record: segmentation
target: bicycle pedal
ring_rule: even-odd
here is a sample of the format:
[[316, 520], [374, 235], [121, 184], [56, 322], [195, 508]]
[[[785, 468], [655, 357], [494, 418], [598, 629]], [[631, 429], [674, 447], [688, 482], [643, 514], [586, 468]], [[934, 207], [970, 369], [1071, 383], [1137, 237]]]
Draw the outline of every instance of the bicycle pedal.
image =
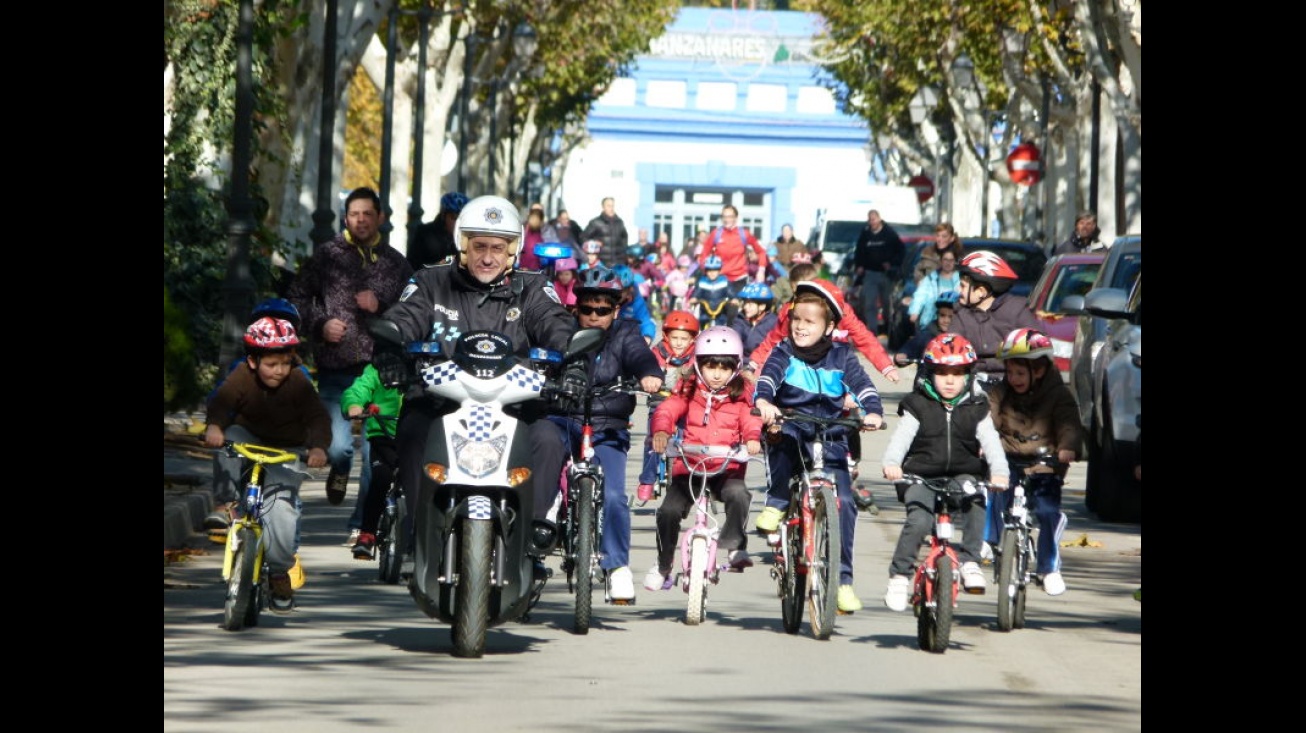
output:
[[215, 544], [226, 544], [228, 537], [228, 532], [225, 528], [221, 530], [210, 530], [207, 534], [208, 539]]
[[847, 616], [855, 614], [853, 611], [846, 611], [842, 609], [837, 609], [837, 615], [842, 616]]

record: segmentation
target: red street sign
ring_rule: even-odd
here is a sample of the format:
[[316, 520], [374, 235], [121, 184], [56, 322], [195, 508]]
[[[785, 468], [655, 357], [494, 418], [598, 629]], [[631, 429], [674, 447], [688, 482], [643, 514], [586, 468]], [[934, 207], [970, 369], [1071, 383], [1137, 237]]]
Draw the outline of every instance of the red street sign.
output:
[[1040, 165], [1040, 155], [1038, 149], [1034, 144], [1026, 142], [1014, 147], [1008, 156], [1006, 161], [1011, 180], [1015, 183], [1028, 186], [1037, 184], [1041, 178]]
[[923, 204], [933, 197], [935, 190], [934, 184], [928, 176], [920, 175], [916, 175], [911, 178], [908, 183], [916, 191], [919, 202]]

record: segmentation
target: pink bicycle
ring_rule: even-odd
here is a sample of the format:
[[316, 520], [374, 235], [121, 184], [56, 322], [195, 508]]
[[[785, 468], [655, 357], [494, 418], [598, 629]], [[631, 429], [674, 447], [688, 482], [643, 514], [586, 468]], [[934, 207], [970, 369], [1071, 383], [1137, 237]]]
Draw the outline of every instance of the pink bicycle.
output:
[[688, 489], [693, 500], [695, 522], [681, 534], [679, 545], [680, 563], [679, 585], [689, 595], [685, 620], [686, 625], [699, 625], [704, 617], [708, 586], [719, 583], [721, 571], [727, 569], [730, 565], [717, 563], [717, 556], [720, 525], [712, 506], [708, 484], [711, 478], [720, 474], [732, 463], [746, 464], [751, 458], [743, 446], [732, 447], [689, 444], [674, 440], [667, 444], [664, 456], [670, 459], [682, 461], [689, 471]]

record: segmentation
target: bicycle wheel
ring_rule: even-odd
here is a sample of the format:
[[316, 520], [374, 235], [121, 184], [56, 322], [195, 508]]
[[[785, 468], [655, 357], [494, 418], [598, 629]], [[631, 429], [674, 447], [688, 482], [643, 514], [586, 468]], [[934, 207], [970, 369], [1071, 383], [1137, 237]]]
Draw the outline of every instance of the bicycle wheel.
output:
[[826, 640], [831, 636], [837, 615], [837, 595], [840, 572], [841, 548], [841, 530], [835, 491], [832, 486], [822, 486], [816, 495], [812, 511], [812, 527], [813, 549], [812, 563], [807, 572], [807, 595], [810, 606], [810, 616], [809, 623], [814, 637], [820, 640]]
[[454, 657], [477, 658], [483, 656], [488, 620], [488, 606], [490, 591], [490, 572], [494, 525], [490, 521], [465, 519], [461, 521], [460, 552], [457, 564], [456, 606], [452, 632]]
[[[805, 576], [799, 574], [798, 568], [802, 554], [802, 541], [801, 532], [796, 532], [784, 522], [780, 528], [781, 536], [779, 578], [783, 626], [787, 633], [796, 634], [801, 625], [805, 600]], [[796, 500], [790, 505], [796, 507]]]
[[402, 562], [402, 551], [398, 544], [399, 536], [402, 529], [397, 520], [397, 509], [393, 506], [387, 506], [378, 525], [377, 534], [379, 550], [378, 565], [379, 581], [389, 584], [396, 584], [399, 579]]
[[1015, 601], [1020, 580], [1017, 576], [1017, 555], [1021, 551], [1018, 547], [1020, 530], [1005, 528], [1000, 543], [1000, 550], [998, 574], [997, 627], [1000, 631], [1007, 632], [1013, 628], [1015, 613]]
[[706, 538], [697, 536], [691, 539], [688, 593], [688, 603], [685, 621], [687, 625], [697, 625], [701, 623], [704, 617], [704, 609], [707, 591], [706, 582], [706, 576], [708, 569], [708, 555]]
[[1019, 629], [1024, 628], [1025, 624], [1026, 597], [1032, 570], [1037, 567], [1037, 563], [1034, 540], [1027, 525], [1022, 535], [1016, 566], [1016, 573], [1017, 587], [1013, 605], [1013, 628]]
[[592, 591], [596, 561], [596, 522], [594, 496], [597, 486], [592, 476], [580, 476], [574, 482], [575, 493], [573, 497], [576, 501], [573, 507], [576, 525], [575, 560], [575, 594], [574, 629], [577, 634], [587, 634], [591, 623], [592, 605]]
[[949, 643], [951, 626], [953, 615], [953, 603], [955, 579], [953, 561], [945, 554], [940, 554], [935, 562], [933, 606], [926, 608], [919, 621], [918, 636], [922, 649], [936, 653], [944, 653]]
[[255, 599], [254, 579], [258, 561], [258, 537], [252, 528], [246, 527], [232, 528], [237, 534], [234, 544], [224, 607], [224, 630], [235, 631], [244, 628], [248, 614]]

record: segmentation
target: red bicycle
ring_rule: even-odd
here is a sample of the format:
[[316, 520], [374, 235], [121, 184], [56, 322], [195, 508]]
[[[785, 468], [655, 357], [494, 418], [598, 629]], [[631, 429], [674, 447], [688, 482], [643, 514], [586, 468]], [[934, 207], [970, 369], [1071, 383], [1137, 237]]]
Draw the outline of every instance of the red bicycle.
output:
[[934, 525], [929, 539], [929, 550], [924, 562], [917, 565], [914, 576], [911, 604], [918, 623], [918, 642], [920, 649], [944, 654], [949, 643], [953, 615], [961, 589], [960, 574], [961, 563], [952, 545], [953, 529], [950, 513], [960, 509], [961, 502], [967, 497], [985, 491], [987, 483], [955, 477], [928, 478], [907, 474], [897, 484], [920, 484], [934, 492]]

